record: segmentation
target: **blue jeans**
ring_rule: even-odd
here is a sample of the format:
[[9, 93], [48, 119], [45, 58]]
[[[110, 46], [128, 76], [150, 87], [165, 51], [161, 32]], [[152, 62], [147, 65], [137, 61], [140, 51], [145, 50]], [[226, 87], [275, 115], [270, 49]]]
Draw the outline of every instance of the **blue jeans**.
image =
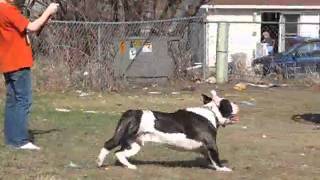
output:
[[25, 68], [14, 72], [4, 73], [4, 76], [7, 90], [6, 95], [5, 113], [4, 128], [5, 141], [7, 145], [12, 145], [10, 146], [18, 147], [23, 145], [29, 142], [28, 123], [28, 118], [32, 102], [32, 93], [31, 76], [31, 72], [30, 68]]

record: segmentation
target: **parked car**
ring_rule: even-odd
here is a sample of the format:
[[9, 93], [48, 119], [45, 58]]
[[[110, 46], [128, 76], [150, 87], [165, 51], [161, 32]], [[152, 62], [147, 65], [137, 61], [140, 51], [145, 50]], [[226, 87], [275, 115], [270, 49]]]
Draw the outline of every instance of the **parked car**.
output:
[[271, 74], [275, 74], [283, 76], [285, 78], [293, 77], [298, 74], [316, 73], [320, 73], [320, 39], [314, 39], [310, 40], [306, 40], [302, 42], [297, 43], [287, 50], [287, 51], [254, 59], [252, 63], [252, 66], [256, 74], [260, 74], [264, 76], [267, 76]]

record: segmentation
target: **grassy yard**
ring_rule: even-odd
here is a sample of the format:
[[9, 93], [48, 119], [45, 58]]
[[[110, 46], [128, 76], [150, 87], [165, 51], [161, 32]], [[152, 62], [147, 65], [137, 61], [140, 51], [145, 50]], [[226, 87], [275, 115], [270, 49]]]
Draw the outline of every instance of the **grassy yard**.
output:
[[[180, 92], [180, 94], [172, 94], [170, 89], [158, 89], [163, 94], [147, 94], [149, 90], [137, 89], [127, 92], [103, 94], [95, 93], [82, 97], [77, 92], [59, 93], [45, 93], [35, 92], [32, 114], [30, 121], [30, 129], [34, 130], [36, 143], [42, 147], [41, 152], [20, 151], [9, 149], [3, 144], [3, 107], [0, 123], [0, 179], [45, 179], [49, 180], [62, 179], [147, 179], [171, 180], [178, 179], [189, 180], [212, 179], [286, 179], [290, 180], [299, 179], [320, 179], [320, 132], [313, 123], [298, 123], [291, 120], [292, 115], [303, 113], [320, 113], [320, 92], [315, 90], [303, 88], [282, 88], [266, 89], [250, 88], [242, 92], [236, 91], [229, 87], [218, 87], [218, 93], [240, 104], [241, 113], [241, 123], [219, 129], [218, 144], [222, 161], [235, 170], [230, 173], [223, 173], [204, 168], [206, 163], [198, 154], [174, 151], [155, 144], [146, 145], [139, 154], [130, 160], [139, 167], [136, 171], [126, 169], [118, 165], [112, 153], [107, 158], [108, 170], [100, 169], [96, 167], [95, 161], [100, 149], [107, 138], [111, 137], [121, 113], [129, 108], [150, 109], [171, 112], [177, 109], [201, 105], [201, 92], [210, 92], [210, 87], [206, 86], [191, 92]], [[1, 107], [5, 106], [3, 91], [0, 100]], [[72, 110], [69, 112], [60, 112], [55, 108]], [[249, 101], [254, 105], [241, 104], [244, 101]]]

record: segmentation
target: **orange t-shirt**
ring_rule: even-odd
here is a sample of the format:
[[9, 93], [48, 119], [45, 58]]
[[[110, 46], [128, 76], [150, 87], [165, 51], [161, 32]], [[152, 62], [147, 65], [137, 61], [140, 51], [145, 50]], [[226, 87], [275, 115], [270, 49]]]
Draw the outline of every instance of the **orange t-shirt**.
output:
[[10, 4], [6, 3], [0, 3], [0, 72], [7, 73], [5, 72], [10, 72], [18, 70], [24, 68], [32, 67], [33, 63], [32, 50], [30, 45], [27, 40], [26, 31], [27, 25], [29, 24], [29, 20], [21, 14], [19, 10], [14, 6]]

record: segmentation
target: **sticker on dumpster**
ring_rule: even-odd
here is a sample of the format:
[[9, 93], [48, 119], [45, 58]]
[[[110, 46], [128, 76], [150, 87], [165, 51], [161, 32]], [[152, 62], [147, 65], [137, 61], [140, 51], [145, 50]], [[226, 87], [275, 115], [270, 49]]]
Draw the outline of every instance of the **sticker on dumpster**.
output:
[[126, 45], [125, 41], [121, 41], [120, 44], [120, 55], [123, 55], [121, 56], [125, 55], [126, 51]]
[[135, 59], [136, 55], [137, 52], [135, 48], [130, 48], [129, 51], [129, 59], [131, 60]]
[[143, 47], [142, 50], [142, 52], [147, 53], [148, 52], [152, 52], [152, 43], [150, 42], [146, 42]]
[[142, 47], [143, 41], [141, 40], [134, 40], [130, 43], [134, 46], [133, 47], [137, 48], [141, 48]]

